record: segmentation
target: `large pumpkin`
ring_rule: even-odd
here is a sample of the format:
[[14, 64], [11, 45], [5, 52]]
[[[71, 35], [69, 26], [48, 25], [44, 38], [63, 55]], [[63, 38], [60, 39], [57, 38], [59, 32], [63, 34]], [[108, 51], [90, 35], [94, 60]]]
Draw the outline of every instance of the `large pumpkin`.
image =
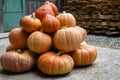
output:
[[42, 22], [42, 27], [41, 28], [43, 32], [48, 32], [49, 33], [57, 31], [59, 28], [60, 30], [60, 21], [54, 16], [47, 14], [46, 14]]
[[86, 66], [92, 64], [95, 60], [97, 56], [97, 50], [94, 46], [86, 44], [82, 44], [79, 48], [74, 51], [73, 51], [71, 55], [74, 61], [74, 65], [77, 66]]
[[49, 5], [52, 9], [55, 15], [58, 13], [58, 9], [56, 5], [53, 3], [49, 1], [45, 1], [43, 5]]
[[44, 73], [50, 75], [59, 75], [68, 73], [73, 69], [74, 65], [74, 64], [73, 60], [71, 56], [67, 54], [61, 54], [53, 52], [47, 52], [43, 54], [38, 58], [37, 64], [39, 69]]
[[53, 37], [53, 43], [55, 47], [59, 50], [61, 50], [67, 52], [75, 50], [77, 48], [79, 48], [81, 42], [83, 42], [83, 37], [84, 39], [83, 34], [83, 33], [78, 30], [78, 29], [74, 27], [69, 27], [71, 28], [63, 28], [56, 31]]
[[27, 47], [27, 40], [29, 36], [29, 33], [28, 33], [24, 31], [20, 28], [15, 28], [11, 30], [9, 34], [9, 40], [11, 44], [15, 49], [20, 49], [18, 48], [22, 49], [26, 49]]
[[1, 65], [3, 68], [4, 69], [10, 72], [14, 72], [15, 73], [28, 71], [36, 66], [36, 63], [37, 59], [33, 52], [32, 52], [28, 50], [20, 51], [22, 50], [17, 51], [19, 50], [12, 50], [10, 51], [9, 51], [5, 53], [0, 57]]
[[82, 33], [83, 38], [82, 38], [84, 42], [87, 36], [87, 32], [84, 28], [77, 26], [74, 27], [78, 29], [80, 33]]
[[28, 38], [27, 43], [29, 49], [34, 52], [38, 54], [40, 54], [47, 51], [51, 48], [52, 43], [52, 39], [51, 38], [48, 34], [40, 32], [41, 31], [37, 31], [33, 32]]
[[55, 16], [55, 15], [51, 7], [47, 5], [42, 5], [42, 6], [36, 9], [35, 12], [35, 17], [39, 19], [41, 21], [42, 21], [45, 15], [48, 14]]
[[76, 26], [76, 20], [74, 16], [70, 13], [66, 13], [64, 10], [62, 14], [61, 12], [58, 16], [56, 16], [60, 22], [61, 23], [61, 27], [64, 26], [68, 27], [72, 27]]
[[20, 25], [22, 28], [24, 30], [30, 33], [35, 31], [39, 31], [41, 26], [41, 21], [39, 19], [35, 18], [34, 12], [32, 15], [27, 15], [21, 18], [20, 21]]

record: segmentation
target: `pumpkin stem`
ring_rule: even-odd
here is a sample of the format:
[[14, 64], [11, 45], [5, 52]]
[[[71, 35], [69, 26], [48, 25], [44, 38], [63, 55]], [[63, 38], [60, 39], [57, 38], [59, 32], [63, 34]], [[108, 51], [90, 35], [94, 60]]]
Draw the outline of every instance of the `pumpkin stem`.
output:
[[63, 29], [68, 28], [66, 26], [62, 26], [61, 29]]
[[67, 13], [64, 11], [62, 11], [62, 13]]
[[35, 12], [33, 12], [31, 17], [34, 19], [35, 19]]
[[60, 56], [65, 52], [61, 51], [60, 51], [55, 55]]
[[17, 52], [22, 53], [22, 50], [20, 49], [17, 50], [19, 51]]

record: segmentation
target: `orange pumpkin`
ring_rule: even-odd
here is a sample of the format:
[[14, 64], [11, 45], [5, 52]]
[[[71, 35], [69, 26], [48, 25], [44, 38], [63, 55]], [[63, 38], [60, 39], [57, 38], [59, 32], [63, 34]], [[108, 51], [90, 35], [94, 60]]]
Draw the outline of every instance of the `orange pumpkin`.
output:
[[39, 19], [35, 18], [34, 13], [31, 15], [27, 15], [21, 18], [20, 21], [20, 25], [24, 31], [25, 30], [27, 32], [31, 33], [35, 31], [39, 31], [41, 26], [41, 21]]
[[28, 71], [31, 69], [33, 69], [36, 65], [37, 58], [36, 57], [33, 52], [32, 52], [28, 50], [22, 50], [24, 51], [18, 50], [20, 51], [16, 50], [12, 50], [10, 51], [9, 51], [3, 54], [0, 58], [0, 61], [2, 62], [0, 62], [3, 69], [7, 70], [7, 71], [16, 73]]
[[9, 34], [9, 40], [12, 46], [16, 49], [26, 49], [27, 47], [27, 40], [29, 36], [29, 33], [28, 33], [24, 31], [20, 28], [15, 28], [11, 30]]
[[71, 28], [63, 28], [56, 31], [53, 37], [53, 43], [55, 47], [59, 50], [61, 50], [67, 52], [73, 51], [77, 48], [79, 48], [81, 42], [83, 42], [83, 37], [84, 39], [83, 34], [81, 31], [80, 33], [78, 29], [74, 27], [69, 27]]
[[54, 3], [47, 1], [45, 1], [43, 5], [49, 5], [52, 9], [55, 15], [58, 13], [58, 9], [56, 5]]
[[52, 39], [51, 38], [48, 34], [40, 32], [41, 31], [37, 31], [33, 32], [28, 38], [27, 43], [29, 49], [34, 52], [38, 54], [40, 54], [47, 51], [51, 48], [52, 43]]
[[74, 65], [77, 66], [86, 66], [92, 64], [95, 60], [97, 56], [97, 50], [94, 46], [86, 44], [82, 44], [79, 48], [74, 51], [73, 51], [71, 55], [74, 61]]
[[56, 16], [60, 22], [61, 23], [61, 27], [65, 26], [68, 27], [72, 27], [76, 26], [76, 20], [74, 16], [70, 13], [66, 13], [64, 10], [63, 13], [58, 14], [58, 16]]
[[38, 59], [37, 63], [38, 67], [40, 70], [41, 71], [46, 74], [51, 75], [59, 75], [68, 73], [73, 69], [74, 65], [74, 63], [72, 57], [69, 55], [64, 53], [64, 54], [52, 52], [50, 51], [51, 52], [47, 52], [41, 55]]
[[35, 17], [39, 19], [41, 21], [42, 21], [45, 15], [48, 14], [55, 16], [55, 15], [51, 7], [47, 5], [42, 5], [42, 6], [36, 9], [35, 12]]
[[57, 31], [59, 28], [60, 30], [60, 24], [59, 20], [55, 17], [51, 15], [47, 14], [46, 14], [42, 22], [42, 27], [41, 28], [43, 32], [48, 32], [49, 33]]

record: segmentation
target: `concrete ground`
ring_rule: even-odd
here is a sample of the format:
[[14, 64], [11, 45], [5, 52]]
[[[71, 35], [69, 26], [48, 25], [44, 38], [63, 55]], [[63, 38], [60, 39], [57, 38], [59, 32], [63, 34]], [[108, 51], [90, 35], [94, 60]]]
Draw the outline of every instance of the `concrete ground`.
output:
[[[28, 72], [16, 74], [10, 73], [6, 71], [0, 66], [0, 80], [120, 80], [120, 37], [112, 37], [102, 36], [92, 35], [88, 35], [86, 41], [87, 43], [92, 45], [96, 47], [98, 52], [98, 54], [97, 58], [93, 64], [89, 66], [85, 67], [74, 68], [70, 73], [65, 75], [59, 76], [47, 76], [40, 72], [37, 68], [32, 70]], [[7, 37], [9, 33], [5, 33], [7, 34], [0, 34], [0, 57], [4, 52], [5, 54], [5, 49], [6, 47], [9, 43], [9, 41]]]

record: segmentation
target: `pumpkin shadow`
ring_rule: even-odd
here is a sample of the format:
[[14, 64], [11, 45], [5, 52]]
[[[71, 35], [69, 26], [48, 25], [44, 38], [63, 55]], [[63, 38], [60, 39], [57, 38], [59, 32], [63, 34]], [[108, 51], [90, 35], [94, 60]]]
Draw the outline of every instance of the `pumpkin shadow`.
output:
[[16, 73], [7, 71], [3, 69], [0, 71], [1, 73], [2, 74], [11, 76], [14, 75], [12, 76], [17, 75], [29, 73], [29, 71], [21, 72]]
[[0, 74], [8, 75], [9, 76], [13, 76], [11, 75], [15, 76], [14, 75], [26, 74], [30, 72], [31, 71], [33, 70], [31, 70], [22, 72], [10, 72], [4, 69], [1, 69], [0, 72]]
[[48, 79], [53, 79], [65, 77], [69, 75], [70, 73], [59, 75], [49, 75], [45, 74], [38, 69], [35, 69], [36, 75], [41, 77], [45, 79], [45, 78]]
[[74, 69], [83, 69], [90, 68], [95, 66], [94, 62], [93, 64], [92, 64], [85, 66], [75, 66]]

